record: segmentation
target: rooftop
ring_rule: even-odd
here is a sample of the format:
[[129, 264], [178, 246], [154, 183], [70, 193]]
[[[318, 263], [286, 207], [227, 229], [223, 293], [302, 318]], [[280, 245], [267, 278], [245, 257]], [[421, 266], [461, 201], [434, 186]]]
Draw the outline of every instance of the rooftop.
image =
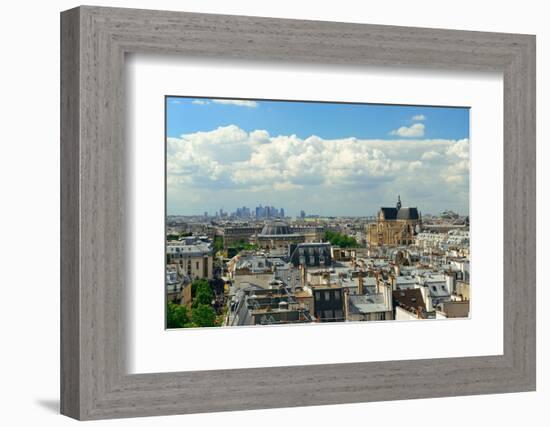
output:
[[176, 254], [199, 255], [203, 255], [211, 253], [212, 249], [210, 245], [206, 244], [187, 244], [175, 243], [169, 242], [166, 247], [167, 254]]
[[369, 313], [382, 312], [392, 310], [385, 303], [383, 294], [379, 294], [363, 295], [349, 295], [349, 307], [351, 312], [358, 313]]
[[415, 309], [419, 309], [425, 311], [426, 309], [425, 303], [420, 289], [416, 288], [411, 289], [399, 290], [393, 291], [393, 299], [396, 304], [402, 306], [409, 308]]
[[264, 236], [268, 236], [287, 235], [292, 234], [291, 230], [289, 226], [286, 222], [282, 221], [274, 221], [266, 224], [263, 228], [260, 235]]

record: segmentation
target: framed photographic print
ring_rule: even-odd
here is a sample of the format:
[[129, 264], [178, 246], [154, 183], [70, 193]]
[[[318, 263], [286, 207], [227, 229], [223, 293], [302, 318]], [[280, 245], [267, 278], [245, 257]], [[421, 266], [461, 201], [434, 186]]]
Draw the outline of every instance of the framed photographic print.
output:
[[[238, 99], [165, 97], [167, 146], [166, 153], [166, 220], [167, 328], [261, 325], [283, 325], [323, 322], [406, 320], [469, 317], [469, 108], [441, 107]], [[423, 209], [442, 213], [435, 215], [402, 205], [400, 192], [423, 199]], [[391, 193], [397, 194], [394, 206], [375, 208]], [[441, 176], [438, 186], [432, 179]]]
[[535, 36], [94, 7], [84, 6], [61, 13], [62, 160], [61, 412], [78, 420], [298, 406], [535, 390]]

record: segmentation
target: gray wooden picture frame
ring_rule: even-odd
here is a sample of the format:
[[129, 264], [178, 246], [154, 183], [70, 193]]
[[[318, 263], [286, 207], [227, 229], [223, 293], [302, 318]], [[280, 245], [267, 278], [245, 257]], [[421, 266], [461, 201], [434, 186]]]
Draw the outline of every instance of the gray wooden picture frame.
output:
[[[535, 82], [535, 36], [525, 35], [386, 26], [82, 6], [61, 13], [61, 413], [81, 420], [268, 408], [527, 391], [535, 390]], [[125, 110], [124, 62], [126, 53], [176, 54], [191, 57], [232, 58], [355, 66], [374, 65], [462, 70], [502, 71], [504, 80], [504, 338], [504, 354], [495, 356], [396, 361], [127, 375], [126, 371], [125, 278], [126, 229], [125, 224], [126, 201]]]

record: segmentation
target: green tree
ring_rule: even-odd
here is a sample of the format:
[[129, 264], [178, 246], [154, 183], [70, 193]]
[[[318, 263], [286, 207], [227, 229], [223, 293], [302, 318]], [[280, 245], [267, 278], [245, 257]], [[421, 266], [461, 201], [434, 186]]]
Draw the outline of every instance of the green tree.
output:
[[215, 236], [214, 239], [214, 247], [216, 252], [222, 251], [224, 247], [223, 242], [223, 237], [221, 236]]
[[334, 245], [342, 248], [355, 247], [359, 246], [356, 239], [345, 235], [340, 233], [330, 231], [326, 231], [324, 235], [324, 240], [329, 242]]
[[258, 248], [257, 244], [252, 244], [248, 242], [243, 239], [240, 239], [240, 240], [236, 242], [229, 247], [230, 249], [234, 249], [238, 251], [245, 250], [254, 250]]
[[214, 309], [209, 305], [203, 304], [199, 304], [193, 308], [192, 313], [192, 322], [198, 327], [211, 327], [216, 326], [216, 313]]
[[208, 283], [207, 279], [194, 279], [192, 283], [192, 298], [194, 298], [197, 292], [197, 289], [200, 287], [204, 286], [204, 284], [208, 284]]
[[185, 325], [185, 328], [196, 328], [200, 326], [192, 322], [190, 322]]
[[176, 304], [172, 302], [168, 302], [167, 309], [167, 328], [180, 328], [187, 327], [186, 325], [189, 321], [189, 315], [188, 317], [187, 307]]
[[193, 282], [192, 287], [192, 293], [194, 289], [194, 293], [192, 307], [194, 308], [199, 305], [210, 305], [214, 298], [214, 294], [207, 280], [203, 279], [198, 279]]

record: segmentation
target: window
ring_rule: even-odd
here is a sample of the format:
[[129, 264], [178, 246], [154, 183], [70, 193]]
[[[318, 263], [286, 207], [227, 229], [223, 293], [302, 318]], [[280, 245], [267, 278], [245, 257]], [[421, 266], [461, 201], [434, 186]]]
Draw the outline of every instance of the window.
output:
[[341, 296], [340, 292], [339, 291], [335, 291], [334, 296], [335, 300], [338, 301], [340, 300]]
[[316, 292], [318, 293], [315, 293], [315, 297], [316, 301], [320, 301], [320, 296], [321, 298], [320, 292]]
[[199, 269], [199, 263], [197, 260], [196, 265], [196, 269]]
[[326, 301], [330, 301], [330, 291], [324, 291], [324, 300]]
[[331, 310], [324, 310], [324, 316], [322, 316], [326, 319], [331, 319], [332, 321], [333, 317], [333, 311]]
[[335, 310], [335, 316], [336, 320], [342, 320], [343, 318], [343, 311], [341, 310]]

